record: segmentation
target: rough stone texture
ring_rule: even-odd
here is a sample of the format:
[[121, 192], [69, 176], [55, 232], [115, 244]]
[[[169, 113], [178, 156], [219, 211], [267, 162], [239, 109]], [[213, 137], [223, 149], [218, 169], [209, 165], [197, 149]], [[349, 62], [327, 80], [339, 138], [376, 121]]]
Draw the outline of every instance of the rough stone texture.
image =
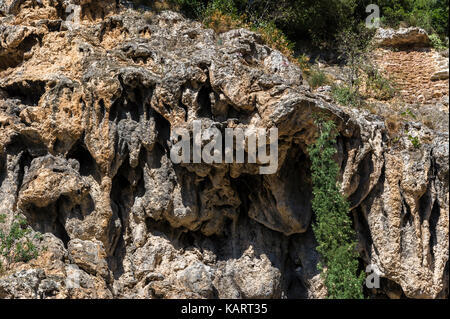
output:
[[449, 61], [448, 50], [446, 50], [446, 51], [438, 53], [435, 54], [436, 68], [437, 69], [431, 77], [431, 80], [435, 81], [444, 80], [448, 80], [449, 78]]
[[433, 105], [437, 112], [445, 111], [448, 115], [448, 107], [439, 108], [437, 104], [444, 95], [448, 97], [449, 91], [449, 80], [443, 76], [437, 79], [437, 74], [442, 74], [448, 71], [448, 58], [443, 57], [437, 51], [426, 49], [412, 49], [395, 51], [383, 49], [377, 49], [374, 53], [374, 59], [384, 73], [392, 82], [398, 92], [397, 95], [402, 101], [410, 104]]
[[400, 28], [396, 30], [388, 28], [386, 29], [382, 28], [378, 28], [375, 36], [374, 41], [377, 46], [384, 47], [400, 48], [407, 47], [429, 47], [431, 43], [426, 31], [420, 28], [416, 27], [411, 27], [407, 28]]
[[[111, 1], [17, 1], [0, 1], [0, 155], [0, 212], [8, 216], [3, 229], [11, 224], [14, 215], [23, 214], [34, 231], [43, 233], [44, 237], [37, 243], [42, 250], [38, 258], [27, 263], [6, 264], [0, 280], [0, 298], [324, 298], [326, 292], [316, 266], [319, 258], [311, 228], [311, 186], [307, 146], [313, 142], [316, 131], [313, 114], [320, 112], [337, 123], [340, 133], [337, 159], [342, 169], [342, 190], [350, 199], [363, 264], [375, 263], [383, 274], [384, 285], [377, 293], [387, 297], [440, 298], [448, 296], [448, 132], [432, 131], [419, 123], [408, 123], [408, 132], [393, 143], [383, 119], [363, 111], [343, 109], [310, 92], [299, 69], [279, 53], [266, 46], [257, 34], [241, 29], [219, 35], [173, 12], [141, 13], [123, 8]], [[201, 119], [204, 127], [279, 128], [279, 168], [275, 175], [258, 175], [259, 164], [173, 164], [169, 157], [171, 129], [181, 126], [192, 130], [192, 121]], [[66, 21], [68, 4], [78, 5], [79, 24]], [[407, 135], [416, 136], [421, 140], [421, 148], [414, 148]]]

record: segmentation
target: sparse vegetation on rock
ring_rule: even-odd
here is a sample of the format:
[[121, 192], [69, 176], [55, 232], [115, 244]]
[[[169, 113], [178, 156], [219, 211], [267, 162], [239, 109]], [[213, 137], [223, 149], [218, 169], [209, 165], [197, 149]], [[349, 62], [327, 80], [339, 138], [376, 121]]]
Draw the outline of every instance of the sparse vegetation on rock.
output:
[[[15, 216], [8, 232], [5, 232], [0, 229], [0, 254], [5, 257], [8, 263], [15, 262], [27, 262], [37, 257], [38, 255], [38, 249], [34, 243], [33, 244], [32, 232], [24, 218], [17, 216]], [[6, 215], [0, 215], [0, 223], [4, 223]], [[34, 239], [38, 239], [39, 235], [33, 235]]]

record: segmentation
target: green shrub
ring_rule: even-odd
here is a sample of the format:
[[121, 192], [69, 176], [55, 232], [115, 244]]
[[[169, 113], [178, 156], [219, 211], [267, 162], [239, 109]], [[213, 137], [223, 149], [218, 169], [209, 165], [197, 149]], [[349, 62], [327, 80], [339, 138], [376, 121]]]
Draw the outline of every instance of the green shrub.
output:
[[350, 208], [348, 202], [341, 193], [337, 181], [339, 174], [339, 167], [334, 159], [337, 134], [335, 124], [331, 121], [316, 120], [316, 124], [319, 130], [319, 135], [314, 143], [307, 149], [311, 160], [311, 172], [313, 188], [313, 195], [312, 206], [316, 219], [313, 229], [318, 245], [317, 250], [321, 256], [321, 262], [319, 268], [322, 272], [328, 292], [328, 298], [335, 299], [363, 299], [362, 286], [364, 278], [364, 273], [358, 274], [358, 254], [356, 250], [356, 235], [352, 228], [352, 222], [348, 215]]
[[346, 67], [344, 69], [346, 77], [346, 85], [356, 92], [359, 92], [359, 88], [361, 72], [369, 59], [369, 55], [371, 40], [375, 30], [371, 30], [360, 24], [354, 28], [348, 28], [341, 31], [337, 36], [339, 58], [345, 63]]
[[[27, 223], [24, 218], [16, 216], [7, 234], [0, 230], [0, 254], [7, 259], [9, 263], [14, 262], [27, 262], [37, 257], [38, 255], [38, 250], [30, 238], [31, 230], [27, 225]], [[34, 238], [36, 239], [40, 236], [35, 234]], [[3, 223], [6, 219], [2, 218], [1, 222]]]
[[370, 67], [366, 72], [367, 76], [366, 81], [366, 90], [371, 93], [373, 97], [379, 100], [390, 100], [396, 95], [397, 91], [392, 81], [386, 78], [374, 67]]
[[[131, 0], [136, 4], [158, 9], [167, 9], [178, 10], [190, 18], [202, 20], [218, 11], [229, 16], [242, 17], [244, 22], [255, 26], [259, 26], [264, 23], [272, 23], [292, 43], [302, 40], [310, 40], [314, 45], [334, 47], [336, 36], [344, 29], [353, 28], [360, 23], [364, 22], [367, 16], [365, 9], [367, 5], [374, 2], [370, 0], [281, 0], [276, 1], [270, 0]], [[426, 29], [430, 34], [435, 32], [441, 36], [448, 35], [448, 12], [449, 0], [380, 0], [376, 3], [381, 7], [381, 20], [386, 25], [396, 27], [403, 22], [410, 25], [419, 26]]]
[[318, 68], [312, 68], [311, 71], [307, 75], [307, 79], [310, 86], [314, 89], [325, 85], [329, 83], [328, 79], [326, 75], [323, 71]]
[[206, 6], [204, 1], [198, 0], [170, 0], [171, 3], [177, 6], [178, 6], [179, 10], [184, 13], [187, 17], [194, 19], [198, 19], [202, 17], [203, 16], [206, 9]]
[[404, 117], [408, 116], [414, 119], [415, 120], [417, 119], [416, 115], [412, 112], [412, 110], [408, 108], [409, 109], [407, 109], [399, 114]]
[[297, 41], [298, 38], [309, 39], [317, 46], [322, 46], [333, 41], [338, 31], [352, 24], [358, 7], [358, 2], [354, 0], [324, 0], [320, 1], [308, 0], [282, 0], [276, 1], [258, 0], [252, 1], [243, 1], [252, 4], [247, 7], [247, 12], [250, 11], [250, 15], [257, 16], [263, 19], [274, 21], [279, 28], [293, 41]]
[[289, 58], [293, 61], [294, 59], [294, 43], [290, 41], [284, 33], [277, 27], [273, 21], [263, 22], [260, 21], [258, 24], [251, 24], [250, 29], [261, 34], [266, 44], [271, 47], [279, 51]]
[[429, 36], [431, 43], [434, 48], [438, 50], [442, 50], [447, 48], [447, 46], [436, 33], [434, 33]]
[[245, 11], [239, 11], [235, 5], [233, 0], [213, 0], [208, 5], [203, 15], [203, 22], [205, 26], [213, 29], [218, 33], [225, 32], [237, 28], [246, 28], [251, 30], [260, 34], [267, 45], [279, 51], [289, 58], [290, 60], [295, 62], [294, 53], [294, 43], [290, 41], [287, 37], [276, 25], [274, 21], [264, 20], [261, 18], [251, 18]]
[[413, 137], [412, 135], [408, 135], [408, 138], [411, 142], [414, 148], [418, 149], [419, 147], [420, 149], [421, 144], [419, 138], [417, 136]]
[[402, 23], [406, 23], [407, 25], [420, 27], [426, 30], [429, 34], [435, 32], [441, 36], [448, 35], [449, 29], [448, 18], [449, 20], [449, 0], [380, 0], [378, 3], [381, 9], [382, 21], [386, 26], [397, 27]]
[[337, 102], [342, 105], [355, 107], [360, 106], [361, 102], [361, 98], [358, 92], [351, 88], [345, 85], [333, 85], [332, 87], [332, 91], [331, 91], [333, 99]]

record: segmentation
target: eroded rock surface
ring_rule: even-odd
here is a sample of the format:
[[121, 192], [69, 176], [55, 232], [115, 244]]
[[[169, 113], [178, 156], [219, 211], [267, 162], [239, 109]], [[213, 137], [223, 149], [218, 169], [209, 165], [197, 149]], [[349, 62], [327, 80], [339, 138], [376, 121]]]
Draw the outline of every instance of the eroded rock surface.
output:
[[404, 47], [430, 47], [431, 42], [426, 31], [420, 28], [416, 27], [411, 27], [407, 28], [400, 28], [396, 30], [389, 28], [381, 28], [377, 29], [374, 40], [376, 44], [381, 47], [401, 48]]
[[[174, 12], [142, 13], [125, 8], [113, 1], [16, 0], [0, 2], [0, 213], [7, 214], [6, 223], [0, 227], [8, 228], [15, 215], [24, 215], [33, 230], [45, 234], [37, 243], [43, 249], [38, 258], [27, 263], [6, 264], [7, 269], [0, 279], [0, 298], [321, 298], [327, 295], [317, 268], [319, 258], [311, 228], [311, 186], [307, 146], [313, 142], [316, 131], [313, 115], [320, 112], [337, 123], [340, 133], [337, 158], [342, 168], [342, 188], [351, 203], [363, 269], [370, 263], [376, 264], [382, 273], [383, 285], [378, 292], [366, 291], [367, 296], [378, 294], [391, 297], [434, 298], [448, 296], [448, 132], [432, 131], [419, 123], [409, 123], [408, 133], [393, 142], [383, 119], [363, 111], [343, 109], [310, 92], [299, 68], [278, 52], [266, 46], [257, 34], [240, 28], [220, 35]], [[201, 119], [204, 128], [279, 128], [279, 165], [276, 175], [259, 175], [259, 164], [174, 164], [170, 159], [171, 129], [181, 126], [192, 131], [193, 121]], [[410, 142], [415, 136], [422, 142], [418, 149]]]

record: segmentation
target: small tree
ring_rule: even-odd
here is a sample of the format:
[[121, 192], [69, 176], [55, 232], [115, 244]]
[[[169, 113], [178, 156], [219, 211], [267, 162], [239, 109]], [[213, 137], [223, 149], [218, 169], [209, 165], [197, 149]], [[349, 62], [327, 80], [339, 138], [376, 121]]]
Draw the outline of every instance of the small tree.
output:
[[359, 88], [361, 71], [370, 59], [369, 58], [370, 45], [373, 34], [371, 30], [360, 24], [356, 29], [350, 28], [345, 29], [337, 35], [337, 40], [338, 46], [337, 48], [340, 59], [344, 61], [347, 67], [346, 78], [347, 85], [352, 89], [358, 92]]
[[351, 220], [348, 215], [350, 205], [341, 193], [337, 180], [340, 168], [333, 158], [336, 152], [335, 146], [337, 134], [335, 124], [331, 121], [325, 122], [321, 120], [316, 121], [320, 133], [315, 143], [310, 146], [308, 150], [311, 161], [311, 169], [313, 188], [313, 197], [312, 206], [316, 219], [313, 229], [318, 245], [317, 250], [321, 255], [322, 260], [318, 267], [322, 272], [328, 292], [328, 297], [332, 299], [363, 299], [362, 284], [364, 277], [364, 273], [358, 274], [358, 265], [355, 235]]

